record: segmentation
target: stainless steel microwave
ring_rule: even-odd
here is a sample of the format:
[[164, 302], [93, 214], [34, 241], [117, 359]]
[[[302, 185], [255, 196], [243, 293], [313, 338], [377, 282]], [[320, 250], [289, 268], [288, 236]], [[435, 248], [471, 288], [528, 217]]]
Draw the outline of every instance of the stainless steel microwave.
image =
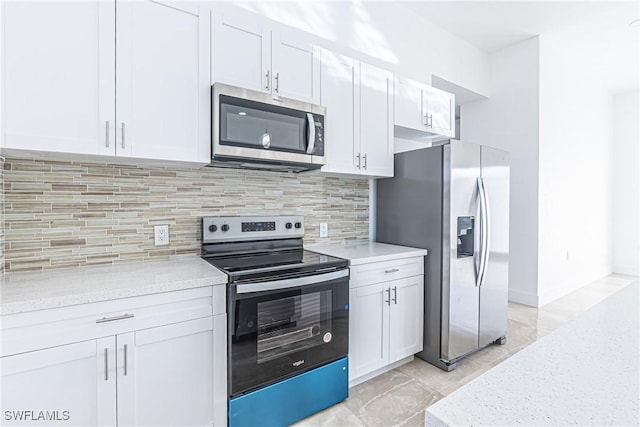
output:
[[270, 94], [241, 88], [219, 83], [212, 85], [212, 166], [298, 172], [322, 168], [325, 163], [325, 107], [285, 98], [275, 98]]

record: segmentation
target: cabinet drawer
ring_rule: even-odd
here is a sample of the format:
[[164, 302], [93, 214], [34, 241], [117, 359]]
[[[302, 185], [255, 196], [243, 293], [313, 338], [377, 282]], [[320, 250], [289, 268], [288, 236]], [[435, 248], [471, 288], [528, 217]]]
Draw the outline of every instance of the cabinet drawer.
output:
[[358, 265], [350, 267], [351, 273], [350, 287], [354, 288], [380, 282], [394, 280], [423, 274], [424, 266], [424, 257], [410, 257], [376, 263]]
[[210, 316], [214, 313], [215, 300], [225, 301], [225, 286], [216, 286], [169, 292], [151, 295], [94, 303], [2, 316], [1, 339], [2, 348], [0, 356], [3, 356], [102, 337]]

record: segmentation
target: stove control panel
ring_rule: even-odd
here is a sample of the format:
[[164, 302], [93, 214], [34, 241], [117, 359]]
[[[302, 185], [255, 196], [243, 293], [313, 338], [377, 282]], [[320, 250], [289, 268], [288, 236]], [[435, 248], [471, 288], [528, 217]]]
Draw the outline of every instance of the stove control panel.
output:
[[272, 216], [268, 217], [202, 217], [202, 235], [203, 243], [259, 240], [290, 238], [299, 238], [304, 237], [304, 220], [302, 216]]

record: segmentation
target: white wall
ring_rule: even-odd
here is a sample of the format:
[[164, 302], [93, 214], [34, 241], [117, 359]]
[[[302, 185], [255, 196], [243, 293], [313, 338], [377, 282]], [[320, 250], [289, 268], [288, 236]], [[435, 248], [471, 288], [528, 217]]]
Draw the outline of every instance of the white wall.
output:
[[537, 307], [538, 221], [538, 183], [539, 65], [538, 61], [539, 43], [538, 38], [532, 38], [501, 50], [490, 55], [490, 99], [461, 105], [461, 140], [496, 147], [510, 152], [511, 177], [510, 196], [510, 243], [509, 300]]
[[540, 36], [540, 122], [539, 149], [538, 288], [540, 306], [612, 272], [612, 214], [613, 192], [612, 174], [613, 158], [612, 98], [600, 82], [580, 60], [581, 50], [568, 43]]
[[335, 1], [254, 1], [250, 2], [211, 2], [212, 8], [240, 8], [254, 12], [280, 23], [300, 29], [311, 34], [322, 44], [336, 51], [394, 71], [411, 78], [428, 83], [434, 75], [482, 95], [488, 95], [489, 69], [488, 54], [420, 17], [405, 7], [389, 2]]
[[640, 209], [639, 205], [640, 193], [640, 129], [639, 92], [635, 92], [619, 94], [614, 97], [614, 163], [615, 167], [613, 173], [613, 272], [618, 273], [640, 276]]

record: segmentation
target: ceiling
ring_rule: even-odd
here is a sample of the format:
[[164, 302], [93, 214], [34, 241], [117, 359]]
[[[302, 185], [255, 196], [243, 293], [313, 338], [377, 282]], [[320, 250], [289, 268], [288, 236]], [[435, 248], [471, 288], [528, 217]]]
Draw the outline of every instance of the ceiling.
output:
[[458, 36], [475, 46], [489, 53], [538, 35], [548, 36], [573, 50], [572, 54], [580, 59], [582, 64], [598, 74], [607, 88], [614, 93], [639, 89], [640, 27], [631, 27], [628, 23], [640, 17], [640, 2], [636, 0], [614, 1], [451, 1], [405, 1], [400, 3], [445, 30]]

